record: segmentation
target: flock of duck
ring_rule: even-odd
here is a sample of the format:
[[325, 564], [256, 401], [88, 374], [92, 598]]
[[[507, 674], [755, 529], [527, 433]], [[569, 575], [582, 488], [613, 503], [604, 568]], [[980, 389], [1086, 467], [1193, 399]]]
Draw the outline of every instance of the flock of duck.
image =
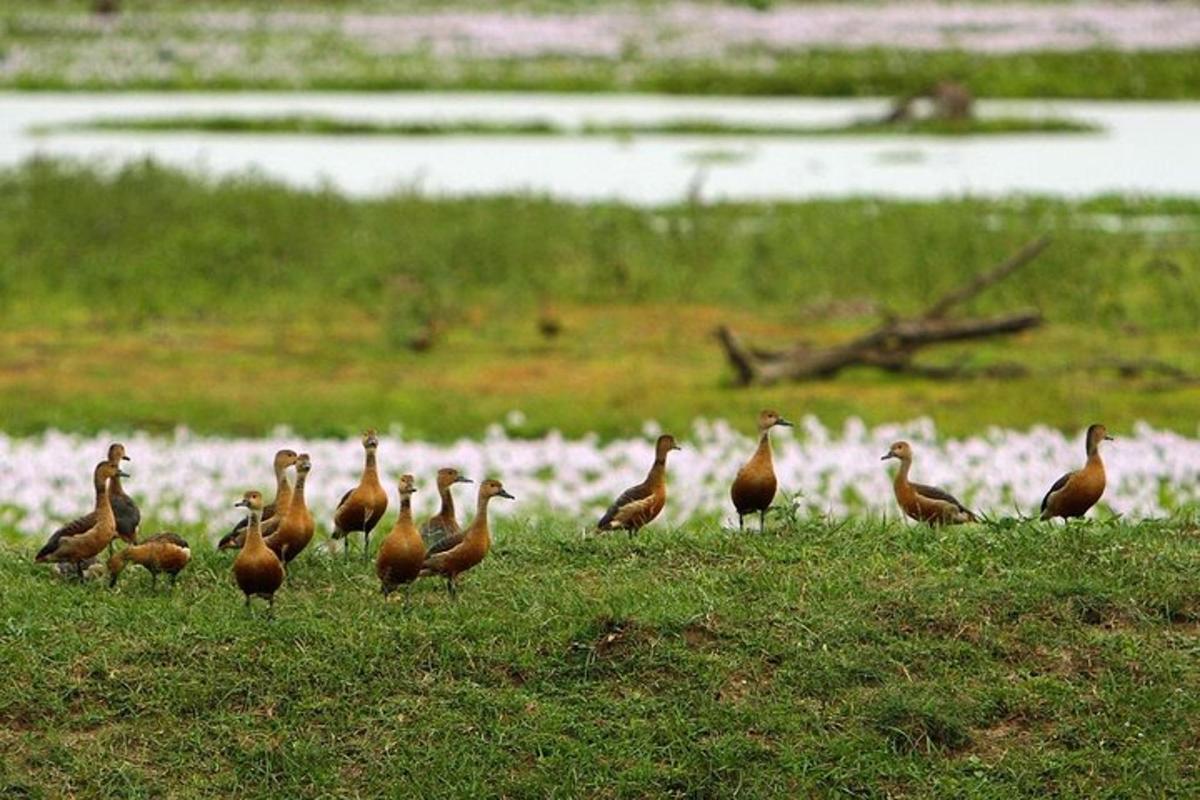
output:
[[[399, 515], [375, 556], [375, 570], [385, 597], [404, 586], [406, 604], [414, 581], [427, 575], [444, 578], [449, 595], [456, 596], [458, 577], [482, 562], [489, 552], [488, 504], [495, 497], [515, 499], [497, 479], [486, 479], [479, 484], [475, 517], [465, 530], [458, 523], [451, 489], [457, 484], [474, 482], [452, 468], [442, 468], [435, 477], [442, 507], [418, 528], [413, 519], [410, 497], [417, 489], [413, 475], [403, 474], [398, 480]], [[130, 563], [146, 567], [156, 584], [159, 572], [169, 575], [172, 584], [191, 559], [188, 541], [168, 531], [139, 540], [141, 512], [122, 487], [122, 462], [130, 460], [123, 445], [114, 442], [94, 471], [95, 504], [93, 510], [56, 530], [35, 557], [38, 562], [53, 562], [83, 578], [84, 569], [108, 549], [107, 573], [112, 586]], [[284, 448], [274, 457], [275, 498], [266, 504], [260, 491], [250, 490], [234, 505], [245, 509], [245, 517], [217, 544], [220, 550], [238, 549], [231, 569], [248, 607], [255, 596], [264, 599], [272, 609], [274, 596], [285, 580], [287, 565], [308, 547], [315, 533], [315, 521], [305, 501], [305, 483], [313, 465], [308, 455]], [[372, 429], [363, 433], [364, 465], [359, 483], [343, 495], [334, 512], [331, 538], [345, 541], [345, 554], [349, 558], [351, 534], [362, 533], [364, 560], [370, 557], [370, 536], [388, 509], [389, 497], [380, 479], [377, 461], [378, 437]], [[1107, 481], [1098, 446], [1111, 438], [1103, 425], [1091, 425], [1086, 432], [1086, 464], [1056, 480], [1041, 502], [1040, 519], [1081, 517], [1101, 498]], [[758, 513], [760, 532], [777, 490], [770, 436], [772, 428], [793, 425], [773, 410], [764, 410], [758, 417], [759, 444], [752, 457], [738, 470], [731, 487], [731, 500], [743, 530], [745, 517]], [[667, 501], [666, 464], [669, 453], [680, 448], [672, 435], [662, 435], [656, 442], [654, 461], [645, 480], [620, 494], [596, 525], [598, 531], [627, 530], [631, 536], [659, 515]], [[881, 458], [901, 461], [893, 483], [898, 505], [908, 517], [934, 526], [978, 521], [976, 515], [945, 490], [909, 481], [914, 452], [910, 444], [899, 440]], [[126, 544], [113, 552], [116, 539]], [[288, 477], [289, 468], [295, 471], [294, 484]]]

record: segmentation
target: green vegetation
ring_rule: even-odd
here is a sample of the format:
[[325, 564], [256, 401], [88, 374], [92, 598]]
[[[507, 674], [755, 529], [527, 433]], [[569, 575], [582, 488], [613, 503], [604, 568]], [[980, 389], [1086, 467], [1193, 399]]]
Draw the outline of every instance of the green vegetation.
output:
[[771, 136], [807, 136], [915, 134], [946, 136], [1029, 133], [1096, 132], [1100, 127], [1087, 122], [1056, 118], [999, 117], [964, 120], [921, 120], [900, 124], [869, 120], [838, 126], [819, 127], [798, 125], [733, 123], [714, 119], [682, 119], [656, 123], [612, 123], [590, 122], [578, 127], [565, 126], [546, 120], [529, 120], [505, 122], [482, 120], [381, 122], [300, 115], [268, 116], [263, 117], [219, 115], [133, 118], [108, 118], [44, 129], [164, 132], [178, 131], [220, 133], [425, 136], [611, 136], [626, 137], [638, 135]]
[[1200, 714], [1198, 543], [1194, 527], [1164, 523], [1002, 526], [943, 531], [875, 523], [783, 523], [774, 534], [741, 537], [701, 524], [673, 530], [654, 525], [633, 542], [622, 536], [581, 541], [573, 523], [501, 524], [492, 556], [465, 579], [457, 605], [433, 581], [419, 585], [410, 611], [396, 598], [386, 606], [361, 562], [305, 555], [293, 566], [272, 621], [245, 611], [229, 576], [229, 558], [202, 547], [174, 591], [151, 590], [148, 575], [135, 567], [113, 592], [100, 583], [66, 584], [31, 562], [32, 548], [0, 548], [0, 794], [9, 797], [182, 797], [547, 796], [1188, 797], [1200, 792], [1195, 721]]
[[[748, 418], [766, 403], [832, 423], [857, 415], [873, 424], [929, 414], [950, 435], [975, 433], [989, 425], [1024, 427], [1040, 423], [1076, 430], [1082, 419], [1104, 419], [1118, 433], [1138, 419], [1193, 434], [1198, 388], [1154, 377], [1121, 378], [1107, 365], [1114, 359], [1154, 358], [1200, 373], [1193, 332], [1200, 312], [1200, 202], [1106, 198], [1074, 204], [1038, 199], [905, 203], [866, 201], [697, 205], [648, 210], [618, 205], [580, 206], [532, 196], [437, 200], [402, 194], [368, 202], [286, 188], [254, 177], [208, 182], [145, 163], [107, 175], [59, 163], [36, 162], [0, 174], [0, 431], [171, 429], [182, 423], [204, 432], [259, 434], [286, 423], [303, 435], [348, 435], [366, 426], [402, 422], [409, 434], [439, 441], [477, 434], [515, 408], [525, 413], [524, 433], [634, 435], [647, 418], [682, 430], [697, 416]], [[1038, 260], [980, 297], [968, 310], [987, 314], [1038, 306], [1049, 322], [1035, 331], [973, 347], [949, 346], [929, 352], [930, 362], [981, 366], [1018, 360], [1033, 369], [1025, 379], [932, 381], [857, 369], [830, 382], [737, 390], [711, 332], [725, 322], [759, 346], [842, 341], [888, 313], [909, 313], [1045, 232], [1055, 241]], [[539, 316], [554, 317], [564, 330], [550, 339], [537, 330]], [[407, 344], [433, 330], [429, 352], [413, 352]]]

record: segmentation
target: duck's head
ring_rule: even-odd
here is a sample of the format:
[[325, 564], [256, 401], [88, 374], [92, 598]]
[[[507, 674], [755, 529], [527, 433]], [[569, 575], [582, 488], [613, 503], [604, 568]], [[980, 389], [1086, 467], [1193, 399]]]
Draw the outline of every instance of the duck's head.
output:
[[107, 460], [113, 464], [119, 464], [119, 462], [131, 460], [127, 454], [124, 445], [120, 443], [111, 443], [107, 452]]
[[499, 480], [491, 479], [486, 479], [480, 485], [480, 496], [485, 498], [500, 497], [515, 500], [516, 498], [505, 490], [502, 484]]
[[1105, 440], [1112, 441], [1114, 438], [1109, 435], [1105, 426], [1101, 424], [1091, 424], [1087, 431], [1086, 438], [1087, 448], [1089, 453], [1093, 452], [1099, 446], [1100, 442]]
[[243, 498], [235, 504], [235, 507], [242, 507], [247, 509], [252, 513], [261, 513], [263, 508], [263, 498], [261, 493], [256, 490], [248, 490], [243, 494]]
[[298, 475], [305, 475], [309, 473], [311, 469], [311, 460], [309, 454], [305, 453], [299, 453], [295, 464]]
[[455, 483], [473, 483], [472, 479], [465, 477], [455, 468], [446, 467], [438, 470], [437, 475], [437, 482], [439, 489], [443, 489]]
[[657, 439], [656, 446], [656, 456], [660, 459], [665, 459], [667, 454], [672, 451], [681, 450], [681, 448], [677, 443], [674, 436], [669, 434], [664, 434]]
[[402, 498], [411, 496], [416, 490], [414, 476], [410, 474], [402, 474], [398, 480], [398, 489], [399, 493]]
[[889, 451], [880, 460], [886, 460], [894, 458], [903, 461], [911, 461], [912, 457], [912, 449], [910, 444], [905, 441], [897, 441], [890, 446]]
[[97, 483], [101, 482], [105, 482], [114, 478], [118, 478], [122, 477], [127, 478], [131, 476], [121, 470], [118, 463], [114, 463], [107, 460], [97, 463], [94, 473], [94, 477]]
[[274, 466], [277, 471], [281, 471], [296, 464], [298, 459], [298, 455], [295, 450], [287, 449], [281, 449], [275, 454], [274, 461]]
[[376, 429], [366, 429], [362, 435], [362, 443], [364, 448], [369, 451], [375, 451], [378, 447], [379, 441]]
[[768, 409], [760, 412], [758, 419], [758, 425], [760, 432], [764, 432], [775, 426], [781, 426], [792, 427], [793, 423], [784, 418], [776, 411]]

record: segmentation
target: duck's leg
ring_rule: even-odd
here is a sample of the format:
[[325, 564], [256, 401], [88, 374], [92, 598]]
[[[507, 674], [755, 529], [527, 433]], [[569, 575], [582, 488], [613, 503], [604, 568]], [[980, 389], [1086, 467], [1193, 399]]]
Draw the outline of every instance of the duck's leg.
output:
[[274, 598], [273, 594], [267, 596], [268, 606], [268, 611], [267, 615], [268, 619], [274, 619]]
[[738, 514], [739, 526], [739, 533], [744, 532], [744, 515], [740, 513]]
[[151, 571], [152, 579], [152, 589], [156, 589], [157, 585], [158, 572], [153, 570]]
[[364, 514], [363, 521], [363, 530], [364, 542], [363, 555], [364, 561], [369, 560], [369, 541], [371, 530], [371, 519], [373, 515], [373, 508], [368, 508]]
[[449, 595], [452, 599], [457, 600], [457, 590], [454, 578], [451, 576], [447, 576], [447, 590]]
[[760, 517], [760, 535], [765, 533], [765, 516], [766, 510], [764, 509], [759, 511]]
[[177, 577], [178, 573], [172, 572], [169, 579], [169, 588], [173, 590], [176, 585]]
[[77, 580], [82, 584], [84, 580], [84, 570], [82, 561], [76, 561], [75, 564]]
[[404, 606], [407, 611], [411, 606], [411, 595], [413, 586], [412, 582], [405, 585], [405, 604]]
[[247, 594], [246, 593], [245, 598], [244, 606], [248, 611], [251, 607], [251, 595]]

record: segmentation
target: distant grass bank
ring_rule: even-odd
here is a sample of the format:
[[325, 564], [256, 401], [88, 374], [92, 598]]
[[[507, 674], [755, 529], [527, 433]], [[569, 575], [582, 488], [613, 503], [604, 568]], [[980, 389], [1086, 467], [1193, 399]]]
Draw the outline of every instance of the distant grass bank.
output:
[[[945, 435], [976, 434], [990, 425], [1018, 428], [1044, 423], [1073, 431], [1095, 419], [1119, 431], [1138, 419], [1194, 436], [1200, 387], [1156, 376], [1120, 377], [1113, 361], [1153, 359], [1200, 373], [1194, 335], [1200, 304], [1200, 202], [1106, 198], [1077, 203], [1043, 200], [920, 202], [835, 201], [681, 206], [650, 210], [610, 204], [583, 206], [531, 196], [436, 200], [408, 194], [356, 202], [326, 191], [297, 191], [252, 176], [211, 182], [145, 163], [110, 174], [60, 163], [36, 162], [0, 174], [0, 431], [29, 434], [45, 429], [169, 431], [182, 424], [204, 432], [260, 435], [283, 423], [306, 435], [341, 435], [402, 421], [408, 436], [439, 441], [477, 435], [515, 409], [525, 414], [520, 431], [535, 435], [556, 427], [569, 435], [635, 436], [647, 418], [684, 430], [699, 416], [749, 420], [765, 404], [792, 414], [816, 413], [830, 426], [852, 416], [876, 424], [930, 415]], [[979, 298], [969, 310], [985, 314], [1040, 307], [1048, 324], [1016, 338], [930, 350], [929, 361], [982, 367], [1016, 360], [1032, 370], [1025, 378], [933, 381], [855, 369], [832, 381], [737, 390], [712, 334], [718, 324], [731, 324], [756, 346], [840, 342], [889, 313], [909, 313], [1045, 232], [1055, 241], [1037, 261]], [[427, 353], [409, 346], [431, 339]]]
[[596, 136], [600, 137], [665, 136], [799, 137], [810, 136], [899, 135], [965, 136], [985, 134], [1076, 133], [1100, 131], [1099, 125], [1061, 118], [984, 117], [958, 121], [928, 119], [895, 124], [867, 119], [837, 126], [736, 123], [716, 119], [686, 118], [649, 123], [587, 122], [575, 127], [537, 119], [506, 121], [475, 120], [382, 122], [304, 115], [263, 116], [187, 115], [166, 117], [107, 118], [40, 129], [40, 131], [75, 130], [273, 134], [368, 135], [411, 137], [457, 136]]
[[1195, 722], [1200, 712], [1198, 541], [1191, 527], [1164, 523], [979, 528], [937, 532], [917, 526], [806, 523], [744, 538], [701, 524], [671, 530], [655, 525], [633, 542], [623, 536], [581, 541], [571, 521], [499, 525], [494, 553], [465, 579], [456, 605], [434, 581], [418, 586], [412, 610], [384, 602], [362, 563], [302, 555], [278, 597], [276, 620], [245, 612], [229, 576], [230, 557], [201, 547], [174, 592], [150, 590], [148, 574], [133, 567], [113, 592], [101, 584], [67, 585], [31, 561], [32, 550], [0, 546], [0, 793], [7, 797], [353, 797], [371, 796], [754, 797], [803, 796], [1004, 797], [1195, 796], [1200, 790]]

